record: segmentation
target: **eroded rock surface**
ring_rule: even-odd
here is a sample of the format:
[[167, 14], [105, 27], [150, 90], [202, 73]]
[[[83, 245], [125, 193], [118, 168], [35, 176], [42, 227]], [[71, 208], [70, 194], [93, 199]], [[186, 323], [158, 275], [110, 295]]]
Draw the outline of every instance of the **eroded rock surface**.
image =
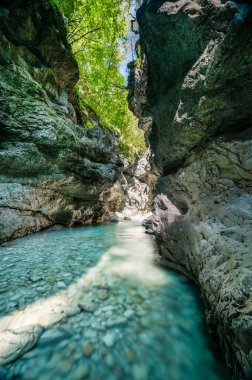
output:
[[161, 254], [161, 261], [187, 274], [199, 284], [205, 301], [207, 318], [212, 331], [218, 336], [228, 363], [234, 370], [235, 379], [242, 375], [250, 379], [252, 362], [252, 263], [251, 259], [252, 187], [251, 143], [252, 99], [252, 9], [250, 1], [231, 2], [207, 0], [183, 0], [170, 2], [149, 0], [144, 2], [138, 12], [142, 55], [132, 67], [129, 97], [130, 106], [140, 118], [140, 127], [146, 130], [158, 166], [163, 173], [158, 182], [155, 202], [155, 211], [150, 228], [155, 230]]
[[0, 356], [0, 365], [4, 365], [15, 360], [21, 356], [33, 347], [37, 342], [43, 330], [40, 326], [34, 325], [28, 325], [30, 326], [23, 327], [13, 330], [7, 330], [3, 332], [0, 332], [1, 345]]
[[30, 233], [55, 224], [71, 225], [75, 223], [87, 223], [103, 220], [107, 212], [103, 196], [104, 192], [111, 188], [121, 173], [123, 164], [115, 149], [114, 137], [99, 128], [90, 129], [77, 125], [76, 111], [79, 112], [73, 89], [78, 77], [78, 68], [66, 40], [66, 30], [61, 16], [49, 1], [28, 1], [21, 0], [13, 2], [3, 1], [0, 8], [0, 180], [0, 242]]
[[146, 153], [138, 156], [134, 163], [124, 160], [124, 166], [123, 171], [118, 180], [111, 189], [106, 199], [110, 211], [114, 211], [111, 215], [111, 221], [119, 221], [125, 219], [139, 221], [144, 220], [151, 212], [153, 197], [153, 192], [157, 176], [157, 171], [154, 164], [152, 155], [149, 148]]

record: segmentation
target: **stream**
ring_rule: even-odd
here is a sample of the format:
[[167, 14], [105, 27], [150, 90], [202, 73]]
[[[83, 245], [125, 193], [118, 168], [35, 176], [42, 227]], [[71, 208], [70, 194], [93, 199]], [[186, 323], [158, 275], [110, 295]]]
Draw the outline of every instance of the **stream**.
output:
[[225, 368], [215, 351], [206, 329], [204, 314], [197, 290], [187, 279], [178, 273], [160, 268], [154, 262], [156, 247], [152, 236], [146, 235], [143, 228], [135, 222], [123, 222], [118, 224], [107, 224], [96, 226], [69, 228], [42, 232], [10, 242], [0, 248], [0, 361], [0, 379], [60, 380], [65, 379], [122, 380], [224, 380], [229, 378]]

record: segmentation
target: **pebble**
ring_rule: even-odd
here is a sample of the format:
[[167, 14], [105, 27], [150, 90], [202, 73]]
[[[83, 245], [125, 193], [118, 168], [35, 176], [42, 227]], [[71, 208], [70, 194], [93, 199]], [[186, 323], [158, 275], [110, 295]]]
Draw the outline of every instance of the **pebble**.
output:
[[74, 341], [70, 341], [68, 344], [68, 348], [70, 351], [74, 351], [77, 347], [77, 343]]
[[103, 338], [103, 340], [104, 344], [108, 347], [112, 347], [114, 344], [116, 340], [116, 336], [112, 333], [107, 333]]
[[30, 281], [35, 282], [37, 282], [43, 279], [39, 276], [31, 276], [30, 279]]
[[57, 288], [61, 289], [66, 287], [66, 286], [65, 282], [61, 281], [60, 281], [56, 283]]
[[80, 313], [81, 309], [79, 306], [73, 306], [67, 310], [69, 311], [67, 312], [68, 316], [73, 316], [79, 313]]
[[49, 329], [42, 334], [39, 341], [39, 344], [51, 344], [62, 341], [64, 339], [70, 336], [64, 331], [60, 329]]
[[70, 273], [64, 273], [63, 272], [62, 277], [67, 278], [72, 278], [72, 274]]
[[96, 327], [97, 331], [104, 332], [106, 331], [106, 328], [101, 325], [99, 327], [99, 325]]
[[142, 299], [139, 297], [134, 297], [133, 296], [132, 301], [134, 304], [138, 304], [142, 303]]
[[149, 304], [145, 303], [143, 305], [142, 303], [142, 308], [147, 311], [148, 311], [152, 308], [151, 307]]
[[90, 325], [90, 321], [84, 320], [83, 320], [79, 322], [79, 326], [82, 327], [86, 328], [87, 327]]
[[46, 282], [50, 284], [54, 283], [56, 280], [56, 278], [52, 276], [48, 276], [50, 277], [47, 277]]
[[142, 317], [141, 320], [140, 320], [143, 327], [152, 327], [150, 326], [154, 323], [153, 322], [150, 318], [146, 317]]
[[14, 308], [18, 306], [18, 302], [8, 302], [8, 303], [7, 307], [10, 308]]
[[15, 302], [19, 301], [20, 297], [20, 295], [15, 295], [11, 297], [10, 300], [10, 301]]
[[127, 349], [126, 353], [126, 357], [129, 362], [133, 362], [135, 358], [135, 354], [133, 350], [129, 348], [130, 349]]
[[93, 353], [95, 349], [94, 345], [91, 343], [87, 343], [83, 348], [84, 355], [88, 357], [90, 357]]
[[92, 302], [89, 303], [84, 301], [80, 301], [79, 303], [79, 307], [80, 307], [82, 311], [93, 313], [97, 310], [99, 306], [96, 303]]
[[97, 336], [97, 332], [94, 330], [90, 330], [92, 329], [85, 331], [85, 336], [88, 338], [96, 338]]
[[106, 322], [106, 327], [111, 328], [117, 326], [123, 326], [127, 324], [127, 319], [122, 317], [119, 317], [111, 319]]
[[112, 367], [114, 364], [114, 357], [110, 354], [108, 355], [107, 355], [105, 359], [105, 363], [110, 367]]
[[140, 335], [139, 333], [139, 339], [143, 344], [147, 345], [151, 345], [152, 343], [152, 338], [149, 334], [145, 333], [141, 333]]
[[105, 301], [108, 297], [108, 292], [105, 290], [100, 290], [98, 293], [98, 298], [103, 301], [104, 299]]
[[[60, 372], [67, 373], [70, 371], [75, 361], [74, 357], [72, 356], [66, 356], [68, 357], [62, 360], [64, 361], [61, 361], [59, 368]], [[58, 365], [56, 363], [54, 364]], [[54, 361], [56, 362], [56, 360]]]
[[89, 372], [89, 368], [88, 364], [84, 363], [85, 362], [81, 362], [77, 364], [71, 372], [71, 379], [77, 380], [81, 380], [86, 377], [88, 376]]
[[133, 317], [135, 313], [134, 310], [130, 309], [126, 310], [124, 313], [124, 317], [129, 319]]
[[133, 365], [132, 370], [134, 380], [144, 380], [148, 379], [148, 368], [142, 365]]
[[37, 287], [36, 290], [38, 293], [42, 293], [42, 294], [46, 292], [47, 291], [47, 287], [45, 286], [43, 287]]

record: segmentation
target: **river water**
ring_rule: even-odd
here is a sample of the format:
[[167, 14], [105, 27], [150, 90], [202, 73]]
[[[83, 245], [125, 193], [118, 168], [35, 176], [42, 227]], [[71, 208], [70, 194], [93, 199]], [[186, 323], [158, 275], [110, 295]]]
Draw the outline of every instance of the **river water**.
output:
[[130, 222], [97, 226], [72, 228], [43, 232], [15, 240], [0, 248], [0, 356], [1, 362], [0, 379], [62, 380], [61, 379], [122, 380], [223, 380], [229, 378], [215, 352], [206, 330], [202, 308], [196, 289], [184, 277], [174, 272], [161, 269], [154, 264], [155, 245], [152, 236], [146, 235], [140, 225]]

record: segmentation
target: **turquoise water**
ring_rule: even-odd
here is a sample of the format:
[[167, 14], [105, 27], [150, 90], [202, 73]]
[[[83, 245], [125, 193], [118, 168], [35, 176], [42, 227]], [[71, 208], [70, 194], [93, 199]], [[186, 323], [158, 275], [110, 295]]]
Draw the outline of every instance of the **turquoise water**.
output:
[[[97, 226], [72, 228], [40, 233], [13, 241], [0, 249], [0, 332], [27, 330], [32, 326], [39, 329], [34, 339], [34, 346], [29, 350], [24, 348], [19, 357], [1, 367], [0, 378], [45, 380], [70, 379], [115, 380], [119, 379], [150, 380], [219, 380], [228, 379], [224, 368], [214, 353], [212, 344], [207, 334], [202, 308], [195, 288], [182, 276], [171, 271], [164, 270], [155, 265], [154, 256], [156, 248], [152, 236], [146, 235], [142, 227], [130, 222]], [[26, 333], [20, 337], [22, 348], [31, 336]]]

